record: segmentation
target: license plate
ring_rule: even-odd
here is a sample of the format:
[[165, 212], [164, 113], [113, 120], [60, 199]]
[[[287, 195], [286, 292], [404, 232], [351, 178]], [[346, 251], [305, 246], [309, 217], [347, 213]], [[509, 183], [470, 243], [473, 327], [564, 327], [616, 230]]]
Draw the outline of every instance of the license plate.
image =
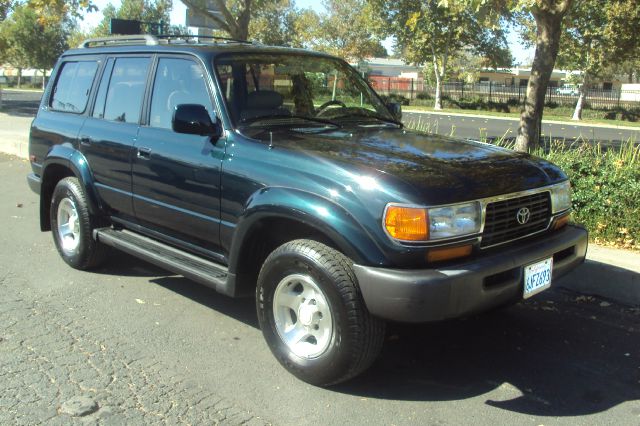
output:
[[549, 258], [524, 267], [524, 298], [530, 297], [550, 287], [552, 274], [553, 258]]

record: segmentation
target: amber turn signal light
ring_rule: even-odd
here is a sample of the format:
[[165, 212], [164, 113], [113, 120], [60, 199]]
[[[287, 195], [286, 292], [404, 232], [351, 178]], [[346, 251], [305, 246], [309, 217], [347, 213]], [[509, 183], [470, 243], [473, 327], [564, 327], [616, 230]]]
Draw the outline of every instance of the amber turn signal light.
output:
[[570, 215], [568, 214], [565, 215], [560, 217], [556, 219], [553, 225], [553, 229], [556, 230], [557, 230], [563, 227], [568, 223]]
[[433, 249], [429, 250], [427, 254], [427, 262], [435, 262], [453, 259], [462, 257], [470, 255], [472, 251], [472, 245], [463, 245], [465, 246], [451, 247]]
[[428, 230], [427, 213], [426, 209], [395, 206], [392, 205], [387, 207], [385, 218], [385, 227], [390, 236], [396, 239], [406, 241], [423, 241], [428, 239]]

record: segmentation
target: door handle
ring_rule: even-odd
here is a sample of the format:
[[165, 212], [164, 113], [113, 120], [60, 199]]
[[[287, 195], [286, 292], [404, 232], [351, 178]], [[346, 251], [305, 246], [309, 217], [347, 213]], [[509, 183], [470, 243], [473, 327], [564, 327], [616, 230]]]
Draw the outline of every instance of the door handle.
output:
[[137, 149], [137, 158], [144, 159], [148, 159], [150, 158], [151, 150], [150, 148], [144, 147], [140, 147], [138, 148]]
[[91, 137], [87, 136], [81, 136], [79, 139], [81, 145], [85, 146], [89, 146], [92, 144], [93, 140]]

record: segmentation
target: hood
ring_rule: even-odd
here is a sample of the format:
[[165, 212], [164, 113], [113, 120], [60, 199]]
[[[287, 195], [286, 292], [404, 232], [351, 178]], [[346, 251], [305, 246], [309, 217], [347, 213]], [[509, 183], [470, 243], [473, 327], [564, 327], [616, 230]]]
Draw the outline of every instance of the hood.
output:
[[342, 169], [351, 168], [361, 173], [365, 171], [381, 179], [385, 184], [392, 185], [394, 181], [400, 180], [411, 187], [419, 198], [416, 202], [432, 205], [453, 203], [521, 191], [549, 185], [566, 179], [566, 175], [556, 166], [544, 160], [525, 154], [479, 142], [453, 138], [396, 128], [354, 128], [345, 130], [277, 129], [252, 135], [260, 139], [272, 139], [274, 148], [297, 151], [316, 159], [335, 164]]

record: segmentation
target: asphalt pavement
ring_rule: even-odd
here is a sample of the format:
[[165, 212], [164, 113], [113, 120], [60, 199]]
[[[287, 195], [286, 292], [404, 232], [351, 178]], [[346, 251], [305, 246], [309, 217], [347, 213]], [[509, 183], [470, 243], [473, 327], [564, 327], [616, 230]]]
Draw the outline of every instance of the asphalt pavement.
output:
[[27, 116], [34, 117], [36, 114], [42, 94], [42, 91], [28, 90], [22, 90], [2, 89], [2, 109], [16, 116]]
[[175, 276], [129, 256], [114, 252], [105, 266], [91, 273], [70, 269], [57, 254], [50, 234], [38, 231], [38, 197], [27, 189], [25, 177], [29, 169], [27, 161], [0, 154], [0, 221], [0, 383], [0, 424], [264, 424], [305, 425], [309, 424], [454, 425], [464, 424], [575, 425], [640, 425], [640, 311], [613, 302], [552, 288], [521, 304], [473, 318], [420, 326], [390, 325], [381, 357], [364, 375], [344, 384], [326, 390], [300, 382], [281, 368], [270, 353], [258, 328], [253, 299], [229, 299], [179, 276]]

